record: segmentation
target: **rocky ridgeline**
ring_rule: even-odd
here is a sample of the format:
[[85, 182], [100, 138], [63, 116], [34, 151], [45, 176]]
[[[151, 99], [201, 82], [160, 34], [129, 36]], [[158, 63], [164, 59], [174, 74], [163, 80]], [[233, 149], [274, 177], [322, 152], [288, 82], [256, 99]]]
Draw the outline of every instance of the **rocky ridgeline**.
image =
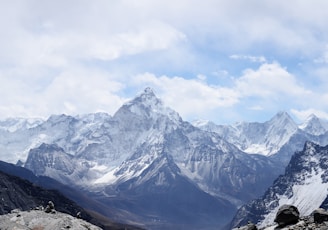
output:
[[320, 208], [313, 211], [311, 215], [302, 217], [301, 218], [298, 210], [296, 206], [290, 205], [284, 205], [279, 208], [274, 221], [276, 224], [262, 228], [258, 228], [254, 223], [248, 223], [247, 225], [235, 228], [232, 230], [313, 230], [328, 230], [328, 212], [324, 209]]
[[79, 212], [76, 217], [74, 217], [68, 214], [62, 213], [55, 210], [54, 202], [49, 201], [47, 206], [45, 208], [41, 206], [29, 211], [21, 211], [17, 209], [12, 210], [10, 214], [2, 215], [0, 217], [0, 229], [3, 230], [19, 229], [20, 230], [60, 230], [64, 229], [77, 230], [81, 230], [85, 229], [90, 230], [99, 230], [102, 229], [85, 221], [79, 218]]

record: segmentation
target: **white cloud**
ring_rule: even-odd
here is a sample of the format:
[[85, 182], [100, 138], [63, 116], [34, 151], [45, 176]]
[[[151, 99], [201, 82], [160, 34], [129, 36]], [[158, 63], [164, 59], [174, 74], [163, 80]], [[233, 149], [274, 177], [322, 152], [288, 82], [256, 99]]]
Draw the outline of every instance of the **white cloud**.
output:
[[180, 113], [183, 117], [187, 118], [204, 115], [220, 107], [228, 107], [232, 106], [238, 102], [238, 94], [234, 90], [227, 88], [216, 86], [211, 86], [197, 79], [185, 79], [181, 77], [174, 77], [162, 76], [158, 77], [153, 74], [145, 73], [137, 76], [133, 79], [135, 86], [141, 86], [148, 85], [156, 89], [156, 91], [166, 104]]
[[[296, 108], [314, 107], [321, 111], [325, 111], [325, 91], [328, 85], [327, 78], [327, 43], [328, 31], [326, 27], [328, 1], [319, 0], [314, 3], [306, 0], [276, 1], [264, 2], [253, 0], [219, 1], [207, 0], [201, 1], [183, 0], [172, 3], [162, 0], [157, 1], [145, 0], [136, 1], [132, 0], [114, 1], [99, 0], [93, 1], [81, 0], [63, 1], [23, 1], [13, 0], [0, 2], [0, 28], [3, 33], [0, 39], [0, 84], [4, 86], [0, 92], [0, 96], [7, 99], [0, 102], [0, 116], [11, 115], [25, 115], [59, 113], [80, 113], [104, 110], [112, 113], [126, 97], [125, 92], [131, 97], [134, 87], [144, 88], [148, 84], [157, 89], [164, 101], [185, 116], [202, 115], [223, 108], [238, 111], [239, 106], [254, 111], [264, 111], [269, 107], [280, 111], [282, 106]], [[230, 59], [242, 60], [259, 63], [259, 69], [248, 69], [240, 73], [246, 66]], [[299, 59], [304, 65], [292, 73], [294, 59]], [[269, 64], [266, 58], [278, 61]], [[260, 54], [263, 56], [255, 56], [246, 54]], [[213, 75], [221, 76], [214, 80]], [[154, 74], [142, 74], [150, 71]], [[115, 73], [122, 78], [114, 77]]]
[[[59, 67], [67, 66], [73, 62], [78, 62], [84, 59], [88, 60], [92, 59], [111, 60], [127, 55], [133, 55], [145, 52], [167, 49], [186, 39], [185, 35], [173, 26], [155, 18], [139, 19], [131, 7], [124, 8], [125, 4], [102, 1], [93, 2], [83, 1], [75, 2], [76, 5], [71, 2], [61, 1], [42, 3], [38, 4], [32, 1], [25, 3], [16, 8], [15, 3], [6, 5], [4, 9], [0, 3], [0, 30], [6, 31], [0, 39], [0, 47], [2, 51], [0, 55], [0, 61], [21, 66], [42, 65], [42, 66]], [[123, 16], [128, 13], [127, 17]]]
[[261, 111], [265, 109], [261, 106], [257, 105], [255, 106], [249, 107], [250, 110]]
[[88, 113], [91, 111], [105, 111], [112, 114], [121, 106], [125, 99], [118, 96], [118, 93], [124, 88], [123, 84], [115, 80], [113, 80], [109, 74], [103, 72], [99, 72], [95, 70], [91, 71], [83, 68], [74, 68], [57, 76], [48, 87], [45, 88], [43, 94], [43, 98], [38, 98], [39, 103], [46, 108], [43, 112], [52, 111], [59, 113], [75, 114], [82, 113]]
[[[5, 58], [11, 55], [19, 56], [19, 51], [23, 51], [23, 61], [38, 59], [48, 63], [62, 64], [69, 57], [77, 58], [84, 57], [112, 60], [123, 55], [129, 55], [151, 50], [161, 50], [171, 46], [182, 40], [187, 39], [201, 48], [233, 52], [240, 50], [246, 51], [252, 48], [257, 48], [257, 44], [266, 45], [264, 48], [280, 52], [287, 52], [291, 51], [305, 55], [319, 51], [323, 46], [320, 36], [324, 37], [328, 36], [325, 23], [328, 14], [323, 10], [327, 5], [326, 1], [318, 1], [314, 4], [307, 1], [281, 1], [264, 2], [254, 1], [246, 2], [239, 0], [233, 2], [205, 0], [201, 2], [182, 0], [171, 5], [166, 1], [161, 0], [156, 2], [145, 0], [136, 2], [131, 0], [119, 1], [68, 1], [59, 0], [54, 2], [47, 1], [41, 2], [36, 1], [1, 3], [0, 16], [0, 27], [2, 31], [6, 31], [0, 39], [1, 48], [10, 52], [2, 52]], [[263, 62], [263, 57], [247, 56], [250, 60]], [[299, 7], [294, 7], [295, 3]]]
[[206, 76], [202, 74], [198, 74], [197, 77], [200, 81], [206, 81], [207, 77]]
[[[211, 85], [207, 83], [207, 79], [205, 75], [197, 76], [192, 79], [187, 79], [180, 77], [157, 76], [154, 74], [148, 73], [139, 75], [133, 78], [133, 86], [141, 87], [148, 85], [155, 88], [157, 93], [165, 102], [169, 106], [173, 108], [182, 114], [184, 118], [203, 117], [210, 114], [213, 118], [213, 112], [220, 113], [219, 111], [230, 111], [231, 116], [237, 116], [231, 112], [233, 108], [237, 114], [242, 108], [257, 113], [270, 110], [274, 113], [281, 110], [289, 110], [290, 106], [305, 106], [311, 104], [313, 99], [317, 97], [317, 95], [302, 85], [294, 75], [290, 73], [278, 63], [264, 63], [257, 69], [249, 69], [245, 70], [242, 76], [234, 78], [233, 83], [230, 87], [217, 85]], [[321, 101], [321, 97], [317, 99]]]
[[[124, 33], [116, 34], [106, 39], [102, 38], [96, 37], [85, 42], [85, 46], [87, 44], [90, 46], [87, 49], [87, 57], [105, 60], [113, 60], [125, 55], [133, 55], [150, 51], [163, 50], [167, 49], [181, 41], [185, 40], [185, 35], [174, 28], [166, 24], [158, 22], [152, 22], [145, 25], [141, 25], [137, 30]], [[84, 47], [82, 43], [81, 48]]]
[[[92, 32], [76, 33], [64, 33], [52, 35], [46, 34], [33, 34], [27, 33], [9, 43], [13, 57], [11, 57], [12, 62], [26, 66], [37, 65], [53, 67], [64, 67], [73, 62], [84, 60], [96, 59], [105, 60], [113, 60], [128, 55], [133, 55], [151, 51], [163, 50], [171, 47], [184, 40], [185, 36], [180, 32], [166, 24], [156, 22], [143, 25], [133, 31], [129, 31], [117, 34], [93, 34]], [[5, 54], [3, 59], [8, 58]]]
[[101, 111], [113, 114], [122, 104], [127, 98], [118, 96], [119, 92], [124, 89], [125, 86], [114, 78], [108, 73], [75, 66], [49, 79], [44, 84], [42, 88], [33, 81], [29, 82], [28, 79], [20, 78], [13, 78], [0, 76], [0, 84], [4, 83], [7, 87], [0, 91], [0, 96], [7, 99], [0, 104], [0, 117], [17, 116], [47, 117], [52, 114], [73, 114], [96, 112]]
[[267, 61], [265, 57], [263, 56], [257, 56], [245, 55], [233, 54], [235, 55], [230, 55], [230, 58], [236, 60], [249, 60], [250, 62], [254, 62], [263, 63]]
[[291, 109], [291, 113], [301, 121], [305, 121], [310, 115], [314, 114], [318, 117], [325, 119], [328, 119], [328, 113], [322, 110], [315, 109], [313, 108], [308, 108], [310, 109], [303, 110]]
[[296, 77], [289, 73], [286, 69], [282, 67], [277, 63], [265, 63], [260, 66], [257, 70], [249, 69], [245, 70], [242, 76], [236, 80], [236, 89], [240, 92], [242, 96], [249, 96], [266, 97], [264, 98], [272, 97], [273, 100], [276, 97], [283, 98], [289, 96], [296, 97], [302, 95], [310, 94], [311, 92], [300, 85], [297, 80]]
[[323, 50], [321, 54], [318, 58], [314, 59], [315, 64], [316, 63], [320, 63], [327, 64], [328, 62], [328, 45], [326, 45], [326, 46]]

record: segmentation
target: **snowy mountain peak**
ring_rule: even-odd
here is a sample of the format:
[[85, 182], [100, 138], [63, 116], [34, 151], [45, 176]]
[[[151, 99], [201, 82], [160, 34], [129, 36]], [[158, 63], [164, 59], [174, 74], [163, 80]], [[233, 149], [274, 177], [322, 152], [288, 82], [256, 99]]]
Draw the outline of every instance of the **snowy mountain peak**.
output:
[[325, 121], [317, 117], [316, 115], [312, 114], [306, 119], [306, 120], [304, 123], [299, 126], [299, 128], [308, 133], [315, 135], [319, 135], [324, 134], [327, 130], [328, 132], [328, 123]]
[[196, 122], [193, 123], [195, 126], [204, 130], [218, 133], [220, 136], [236, 146], [241, 150], [248, 153], [253, 154], [260, 154], [268, 156], [277, 153], [283, 145], [285, 145], [293, 135], [297, 132], [298, 128], [297, 124], [293, 120], [287, 112], [279, 112], [272, 118], [270, 120], [263, 123], [255, 122], [240, 122], [233, 125], [217, 125], [211, 122], [206, 123]]
[[199, 128], [201, 127], [212, 126], [210, 125], [215, 126], [215, 123], [212, 122], [208, 120], [203, 120], [200, 119], [192, 121], [192, 125]]
[[57, 123], [64, 122], [70, 120], [74, 120], [74, 117], [64, 114], [59, 114], [61, 115], [52, 115], [48, 118], [47, 122], [54, 124]]
[[297, 127], [297, 125], [296, 124], [289, 114], [285, 111], [280, 111], [282, 112], [279, 112], [268, 122], [271, 123], [284, 125], [288, 124], [294, 126], [296, 129]]
[[49, 144], [43, 143], [37, 148], [39, 152], [51, 152], [49, 151], [53, 152], [55, 151], [58, 152], [64, 152], [64, 150], [56, 144]]
[[155, 95], [152, 89], [148, 87], [145, 90], [132, 100], [126, 103], [118, 110], [114, 116], [116, 118], [122, 116], [127, 116], [127, 114], [132, 114], [130, 115], [156, 120], [163, 115], [168, 118], [175, 123], [178, 123], [182, 121], [178, 113], [168, 107], [166, 107], [162, 101]]
[[129, 103], [127, 104], [138, 104], [142, 103], [144, 105], [148, 107], [150, 107], [154, 108], [159, 106], [163, 106], [163, 105], [162, 101], [158, 98], [156, 96], [154, 92], [151, 88], [147, 87], [147, 89], [146, 87], [142, 93], [141, 93], [136, 97]]
[[308, 120], [317, 119], [318, 120], [319, 119], [316, 115], [312, 113], [312, 115], [311, 113], [307, 119]]
[[147, 94], [155, 96], [154, 91], [151, 87], [146, 87], [143, 92], [143, 94]]
[[295, 122], [290, 116], [287, 112], [278, 112], [273, 118], [267, 122], [267, 125], [271, 126], [270, 130], [272, 131], [275, 130], [276, 134], [281, 134], [281, 132], [291, 133], [295, 132], [298, 128], [297, 124]]
[[283, 111], [279, 111], [276, 115], [276, 117], [287, 117], [287, 118], [291, 116], [287, 113], [289, 112]]
[[10, 132], [16, 132], [17, 130], [21, 130], [33, 128], [39, 125], [43, 122], [43, 120], [39, 118], [7, 118], [9, 119], [1, 120], [0, 121], [0, 130], [2, 130]]
[[130, 111], [133, 112], [138, 109], [136, 107], [148, 110], [155, 110], [164, 107], [163, 102], [158, 98], [157, 98], [152, 89], [148, 87], [149, 88], [144, 89], [144, 91], [140, 93], [140, 94], [130, 101], [124, 104], [122, 107], [129, 108]]
[[320, 123], [320, 119], [314, 114], [310, 114], [312, 115], [308, 116], [304, 123], [300, 125], [301, 130], [302, 129], [306, 129], [306, 127], [314, 123]]

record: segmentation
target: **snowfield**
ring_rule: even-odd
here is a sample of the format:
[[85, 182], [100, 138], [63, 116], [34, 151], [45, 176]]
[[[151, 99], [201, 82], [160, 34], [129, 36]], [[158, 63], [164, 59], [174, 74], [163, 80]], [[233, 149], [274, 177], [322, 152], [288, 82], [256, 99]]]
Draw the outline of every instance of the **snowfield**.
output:
[[285, 194], [279, 197], [279, 205], [274, 209], [270, 211], [270, 212], [265, 218], [259, 225], [262, 227], [266, 226], [274, 222], [274, 219], [279, 207], [285, 204], [291, 204], [297, 207], [299, 211], [301, 216], [307, 216], [311, 214], [313, 210], [314, 210], [320, 206], [328, 195], [328, 183], [323, 183], [321, 177], [324, 172], [322, 169], [318, 172], [313, 171], [309, 174], [305, 175], [305, 180], [301, 184], [297, 184], [293, 185], [292, 190], [292, 196], [290, 197], [286, 196]]

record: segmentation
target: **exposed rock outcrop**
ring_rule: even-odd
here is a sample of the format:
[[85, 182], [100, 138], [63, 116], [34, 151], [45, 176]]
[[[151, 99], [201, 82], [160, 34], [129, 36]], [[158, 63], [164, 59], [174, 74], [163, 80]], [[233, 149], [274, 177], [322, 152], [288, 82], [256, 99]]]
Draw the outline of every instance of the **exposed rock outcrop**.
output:
[[316, 229], [328, 229], [328, 213], [325, 209], [319, 208], [313, 211], [311, 215], [305, 216], [300, 217], [297, 207], [290, 205], [282, 205], [279, 209], [276, 215], [275, 220], [276, 224], [272, 223], [273, 224], [265, 227], [257, 228], [255, 224], [249, 223], [246, 225], [235, 228], [232, 230], [258, 230], [256, 229], [263, 230], [293, 230]]
[[324, 221], [328, 221], [328, 212], [325, 210], [321, 208], [317, 209], [313, 212], [313, 214], [314, 222], [319, 223], [323, 223]]
[[48, 203], [49, 200], [56, 204], [56, 210], [62, 212], [67, 213], [75, 216], [79, 211], [82, 215], [82, 219], [91, 220], [91, 216], [83, 209], [71, 200], [67, 198], [57, 191], [53, 190], [48, 190], [35, 185], [28, 181], [15, 176], [10, 175], [2, 172], [0, 168], [0, 195], [1, 199], [0, 206], [0, 214], [5, 214], [9, 213], [14, 209], [29, 210], [41, 205], [45, 207]]
[[277, 223], [279, 227], [283, 227], [290, 224], [294, 224], [298, 222], [299, 220], [299, 215], [300, 215], [298, 210], [295, 206], [291, 205], [284, 205], [280, 207], [277, 213], [276, 217], [274, 221]]
[[81, 219], [76, 218], [70, 215], [59, 212], [53, 213], [47, 213], [43, 211], [39, 210], [32, 210], [30, 211], [16, 211], [9, 214], [3, 215], [0, 216], [0, 229], [12, 229], [29, 230], [33, 229], [52, 230], [70, 229], [71, 230], [102, 230], [98, 227]]
[[232, 230], [258, 230], [257, 226], [254, 224], [250, 222], [246, 225], [241, 227], [235, 228]]
[[56, 213], [55, 207], [53, 202], [51, 201], [49, 201], [47, 207], [46, 205], [45, 212], [48, 213], [54, 213], [52, 214]]

